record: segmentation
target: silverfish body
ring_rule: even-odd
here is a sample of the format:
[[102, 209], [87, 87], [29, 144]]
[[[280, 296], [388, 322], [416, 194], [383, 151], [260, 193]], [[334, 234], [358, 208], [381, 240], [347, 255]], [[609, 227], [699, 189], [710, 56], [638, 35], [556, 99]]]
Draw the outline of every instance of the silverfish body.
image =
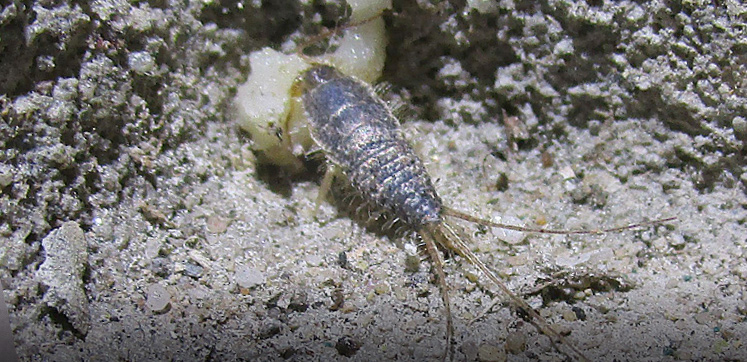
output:
[[364, 83], [343, 75], [330, 66], [318, 65], [305, 72], [302, 79], [304, 89], [303, 102], [309, 116], [312, 137], [333, 164], [339, 166], [364, 199], [390, 212], [398, 219], [416, 230], [428, 224], [437, 224], [441, 222], [442, 203], [422, 162], [401, 134], [398, 121], [381, 99], [377, 97], [371, 87]]

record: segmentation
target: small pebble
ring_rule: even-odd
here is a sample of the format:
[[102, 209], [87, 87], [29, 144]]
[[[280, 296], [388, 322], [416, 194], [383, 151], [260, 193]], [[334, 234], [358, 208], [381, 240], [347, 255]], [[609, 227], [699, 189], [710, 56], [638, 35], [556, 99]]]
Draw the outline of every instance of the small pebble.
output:
[[185, 266], [183, 273], [188, 276], [194, 278], [199, 278], [202, 276], [204, 268], [202, 266], [187, 262]]
[[563, 313], [563, 319], [567, 320], [568, 321], [575, 321], [577, 320], [576, 313], [575, 313], [571, 310], [564, 310]]
[[279, 322], [275, 321], [270, 321], [265, 323], [262, 327], [259, 332], [259, 339], [267, 339], [273, 337], [281, 332], [281, 326]]
[[470, 270], [465, 270], [463, 273], [463, 274], [469, 281], [473, 283], [477, 283], [479, 280], [479, 275], [476, 273]]
[[572, 310], [575, 314], [577, 319], [582, 321], [586, 320], [587, 316], [585, 312], [582, 308], [578, 307], [572, 307]]
[[305, 312], [308, 308], [309, 304], [308, 303], [308, 296], [306, 292], [298, 292], [292, 296], [288, 306], [288, 309], [298, 312]]
[[170, 269], [171, 265], [169, 259], [161, 257], [157, 257], [152, 260], [150, 266], [150, 270], [157, 276], [164, 278], [170, 275]]
[[571, 327], [563, 324], [556, 323], [551, 325], [551, 328], [557, 332], [559, 334], [565, 336], [570, 335], [572, 331]]
[[409, 253], [406, 257], [405, 262], [405, 271], [409, 273], [414, 273], [418, 271], [419, 271], [421, 261], [419, 256], [415, 255], [409, 255]]
[[265, 278], [264, 274], [260, 271], [250, 267], [244, 266], [239, 268], [236, 272], [236, 281], [241, 288], [252, 288], [265, 282]]
[[338, 254], [338, 258], [337, 262], [340, 267], [344, 269], [346, 269], [350, 268], [350, 264], [348, 260], [346, 252], [343, 251]]
[[362, 347], [362, 343], [356, 339], [346, 336], [342, 336], [344, 337], [339, 338], [335, 346], [336, 349], [340, 355], [347, 357], [351, 357], [356, 354], [356, 352]]
[[332, 294], [331, 298], [332, 300], [332, 305], [328, 308], [333, 311], [338, 310], [344, 307], [345, 307], [345, 297], [343, 292], [341, 288], [335, 288], [335, 289]]
[[542, 166], [545, 168], [549, 168], [552, 167], [554, 162], [552, 153], [548, 151], [543, 151], [540, 157]]
[[678, 250], [683, 248], [687, 242], [683, 236], [679, 234], [676, 234], [671, 236], [668, 240], [669, 245]]
[[155, 313], [162, 313], [168, 311], [170, 304], [170, 294], [163, 285], [157, 284], [152, 284], [146, 288], [146, 307]]
[[199, 285], [195, 287], [188, 290], [188, 294], [189, 294], [191, 298], [193, 298], [197, 300], [201, 300], [206, 299], [209, 295], [207, 288], [201, 285]]
[[396, 286], [392, 288], [395, 298], [399, 301], [406, 301], [408, 296], [409, 291], [404, 288], [399, 286]]
[[505, 258], [507, 264], [511, 266], [518, 266], [525, 265], [527, 262], [527, 257], [524, 253], [519, 255], [511, 256]]
[[690, 352], [686, 351], [676, 351], [675, 355], [677, 358], [678, 359], [684, 361], [692, 360], [692, 356]]
[[565, 166], [559, 170], [559, 172], [561, 176], [564, 180], [572, 179], [576, 177], [576, 175], [572, 168], [568, 166]]
[[384, 282], [379, 282], [381, 283], [376, 284], [374, 288], [375, 293], [378, 295], [388, 294], [390, 292], [390, 288], [388, 284]]
[[732, 127], [737, 135], [740, 137], [747, 137], [747, 121], [743, 117], [737, 116], [732, 121]]
[[495, 183], [495, 189], [502, 192], [508, 190], [509, 186], [509, 180], [506, 174], [502, 172], [501, 172], [498, 177]]

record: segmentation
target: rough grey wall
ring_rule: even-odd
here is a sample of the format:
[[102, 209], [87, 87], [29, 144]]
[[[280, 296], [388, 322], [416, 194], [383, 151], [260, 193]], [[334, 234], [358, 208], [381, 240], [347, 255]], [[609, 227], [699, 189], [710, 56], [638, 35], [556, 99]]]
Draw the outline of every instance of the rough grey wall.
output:
[[[348, 354], [361, 358], [421, 359], [435, 357], [442, 349], [444, 324], [437, 288], [429, 281], [428, 264], [409, 254], [402, 241], [364, 228], [339, 209], [325, 203], [316, 214], [313, 203], [317, 189], [314, 180], [284, 178], [282, 171], [258, 164], [249, 149], [250, 140], [233, 127], [229, 105], [234, 91], [249, 72], [247, 53], [264, 46], [287, 49], [345, 18], [345, 4], [289, 1], [216, 2], [12, 1], [0, 10], [0, 274], [20, 356], [24, 359], [310, 359], [338, 358]], [[500, 1], [494, 14], [465, 13], [465, 2], [396, 1], [386, 19], [390, 42], [384, 80], [395, 86], [388, 97], [403, 102], [411, 117], [404, 129], [424, 156], [448, 203], [495, 216], [504, 212], [531, 224], [541, 218], [561, 227], [618, 223], [659, 216], [680, 216], [675, 227], [590, 239], [532, 237], [509, 247], [480, 232], [474, 233], [481, 257], [507, 278], [510, 287], [530, 299], [592, 357], [746, 359], [741, 345], [745, 339], [745, 209], [743, 144], [747, 137], [747, 9], [737, 1], [710, 2]], [[491, 286], [477, 283], [468, 266], [457, 259], [448, 266], [455, 306], [458, 352], [468, 358], [499, 359], [509, 352], [525, 358], [556, 354], [549, 344], [505, 307], [468, 326], [467, 321], [491, 303]], [[75, 284], [54, 276], [54, 270], [71, 271]]]

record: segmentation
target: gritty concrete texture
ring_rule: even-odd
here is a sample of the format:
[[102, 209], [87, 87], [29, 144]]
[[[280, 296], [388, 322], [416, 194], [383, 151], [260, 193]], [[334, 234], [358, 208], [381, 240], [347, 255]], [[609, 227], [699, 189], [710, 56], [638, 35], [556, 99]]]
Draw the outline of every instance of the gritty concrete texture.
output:
[[[336, 2], [149, 1], [134, 4], [107, 0], [75, 3], [43, 1], [11, 2], [0, 10], [0, 143], [0, 276], [19, 356], [24, 360], [431, 360], [442, 354], [446, 326], [439, 292], [417, 242], [363, 222], [343, 201], [329, 201], [315, 210], [319, 179], [316, 162], [308, 161], [310, 172], [291, 177], [251, 151], [251, 140], [236, 128], [229, 105], [237, 87], [249, 74], [247, 54], [266, 45], [285, 50], [345, 18], [345, 7]], [[677, 216], [679, 221], [637, 231], [591, 236], [508, 235], [504, 244], [499, 231], [462, 223], [476, 254], [593, 360], [747, 360], [747, 268], [744, 142], [747, 138], [747, 8], [738, 2], [499, 1], [497, 6], [467, 8], [465, 2], [394, 1], [394, 10], [385, 17], [390, 41], [383, 80], [394, 85], [386, 98], [404, 104], [404, 131], [426, 163], [446, 204], [477, 215], [559, 228], [610, 226], [656, 217]], [[455, 319], [457, 360], [562, 359], [549, 342], [510, 308], [498, 292], [461, 258], [449, 255], [446, 269]], [[65, 253], [54, 241], [71, 243]], [[49, 271], [68, 270], [64, 278]]]

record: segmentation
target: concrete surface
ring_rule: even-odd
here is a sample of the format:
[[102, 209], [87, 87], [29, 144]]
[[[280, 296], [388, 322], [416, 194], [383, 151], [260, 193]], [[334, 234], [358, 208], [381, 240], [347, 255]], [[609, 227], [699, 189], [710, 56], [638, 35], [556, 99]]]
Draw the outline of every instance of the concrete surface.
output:
[[[35, 1], [6, 4], [0, 13], [0, 117], [0, 279], [21, 360], [428, 360], [440, 357], [446, 325], [438, 289], [415, 241], [364, 224], [340, 202], [327, 202], [314, 212], [319, 176], [314, 170], [294, 177], [260, 162], [231, 119], [230, 103], [236, 88], [249, 74], [247, 53], [267, 45], [286, 50], [340, 20], [345, 12], [338, 3], [294, 2], [125, 2], [103, 0], [89, 3]], [[500, 1], [489, 13], [465, 12], [464, 2], [397, 1], [386, 19], [390, 39], [384, 80], [394, 85], [387, 98], [405, 103], [404, 130], [424, 159], [446, 204], [485, 217], [560, 228], [609, 226], [673, 215], [679, 221], [637, 231], [591, 236], [512, 235], [467, 224], [462, 227], [474, 239], [475, 253], [593, 360], [746, 360], [747, 267], [744, 141], [747, 137], [747, 9], [736, 1], [711, 2]], [[459, 257], [450, 257], [446, 268], [455, 318], [457, 360], [563, 359], [553, 347], [502, 300], [500, 294]], [[50, 277], [49, 270], [66, 270], [76, 279]], [[471, 324], [498, 297], [499, 303]], [[66, 242], [75, 247], [62, 253]]]

